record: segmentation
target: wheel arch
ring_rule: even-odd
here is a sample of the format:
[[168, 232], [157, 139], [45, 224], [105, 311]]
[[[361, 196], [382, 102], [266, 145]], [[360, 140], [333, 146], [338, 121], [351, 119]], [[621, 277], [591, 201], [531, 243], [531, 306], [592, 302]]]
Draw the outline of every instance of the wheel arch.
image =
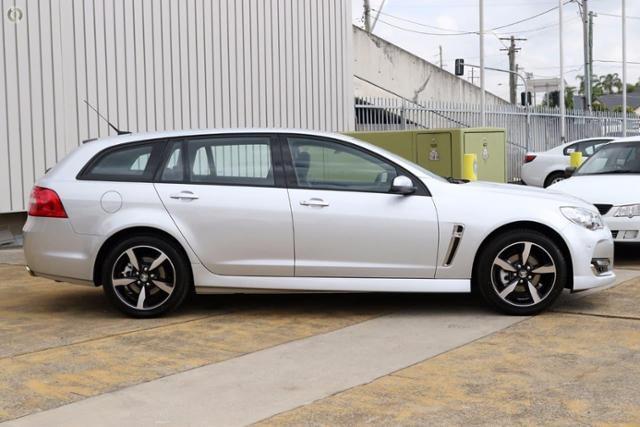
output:
[[560, 174], [564, 175], [564, 170], [558, 170], [554, 168], [548, 173], [546, 175], [543, 181], [543, 187], [545, 188], [549, 186], [550, 185], [549, 181], [552, 175], [556, 174]]
[[173, 236], [167, 232], [157, 228], [145, 226], [136, 226], [119, 230], [104, 241], [99, 250], [94, 261], [93, 274], [93, 279], [95, 286], [102, 286], [102, 269], [104, 265], [104, 260], [111, 249], [121, 241], [126, 238], [134, 236], [146, 235], [150, 235], [164, 239], [170, 242], [184, 258], [189, 268], [189, 273], [191, 276], [191, 280], [193, 280], [193, 273], [190, 260], [186, 250], [180, 242]]
[[530, 221], [518, 221], [503, 225], [495, 229], [483, 239], [476, 252], [473, 263], [472, 272], [472, 278], [471, 283], [473, 289], [476, 285], [478, 264], [480, 255], [488, 243], [497, 236], [510, 231], [526, 229], [537, 231], [551, 238], [558, 246], [566, 259], [568, 271], [567, 276], [568, 279], [566, 288], [573, 289], [573, 262], [570, 250], [563, 237], [553, 228], [538, 222]]

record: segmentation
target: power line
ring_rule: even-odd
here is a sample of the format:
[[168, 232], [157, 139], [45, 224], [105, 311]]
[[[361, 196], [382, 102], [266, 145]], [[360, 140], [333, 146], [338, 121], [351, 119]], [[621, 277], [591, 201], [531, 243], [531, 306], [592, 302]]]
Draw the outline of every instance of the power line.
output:
[[[616, 63], [620, 64], [623, 62], [619, 60], [593, 60], [593, 62], [610, 63]], [[640, 62], [626, 61], [627, 64], [636, 65], [640, 65]]]
[[417, 30], [404, 27], [396, 25], [379, 18], [378, 21], [388, 26], [395, 28], [399, 30], [418, 34], [434, 36], [453, 36], [470, 35], [474, 35], [479, 33], [475, 32], [455, 33], [436, 33]]
[[[558, 27], [560, 23], [555, 23], [543, 26], [524, 30], [517, 30], [513, 32], [519, 34], [531, 33], [540, 31], [551, 28]], [[565, 24], [571, 22], [573, 22], [580, 19], [579, 17], [573, 17], [575, 18], [568, 19], [562, 22]], [[503, 37], [505, 35], [509, 33], [502, 33]]]
[[475, 34], [479, 33], [476, 31], [465, 31], [448, 29], [440, 27], [434, 26], [429, 25], [412, 20], [405, 18], [400, 17], [380, 11], [375, 9], [371, 9], [377, 12], [381, 15], [409, 23], [423, 27], [437, 30], [442, 31], [447, 31], [456, 34], [454, 35]]
[[[596, 13], [599, 17], [600, 15], [609, 17], [622, 18], [622, 15], [613, 14], [600, 12], [596, 12]], [[631, 19], [640, 19], [640, 16], [632, 16], [626, 15], [626, 18]]]
[[[479, 34], [479, 31], [463, 31], [443, 28], [429, 25], [405, 18], [394, 15], [374, 9], [370, 9], [377, 12], [381, 15], [423, 27], [432, 29], [436, 29], [440, 31], [447, 31], [450, 33], [437, 33], [421, 31], [404, 27], [385, 21], [380, 20], [380, 21], [394, 28], [410, 32], [427, 35], [449, 36], [456, 35], [464, 35]], [[510, 27], [539, 17], [558, 9], [558, 5], [537, 14], [519, 20], [511, 23], [492, 28], [485, 30], [485, 33], [489, 33], [498, 30]], [[568, 0], [563, 3], [563, 5], [570, 4], [574, 0]]]

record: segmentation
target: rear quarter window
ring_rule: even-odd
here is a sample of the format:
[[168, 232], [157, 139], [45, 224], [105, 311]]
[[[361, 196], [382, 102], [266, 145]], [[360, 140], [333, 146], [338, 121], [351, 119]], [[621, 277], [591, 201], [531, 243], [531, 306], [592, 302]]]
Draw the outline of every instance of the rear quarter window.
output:
[[163, 142], [147, 142], [143, 143], [128, 144], [107, 149], [99, 154], [91, 160], [79, 175], [77, 179], [94, 180], [135, 181], [151, 181], [160, 156], [162, 151]]

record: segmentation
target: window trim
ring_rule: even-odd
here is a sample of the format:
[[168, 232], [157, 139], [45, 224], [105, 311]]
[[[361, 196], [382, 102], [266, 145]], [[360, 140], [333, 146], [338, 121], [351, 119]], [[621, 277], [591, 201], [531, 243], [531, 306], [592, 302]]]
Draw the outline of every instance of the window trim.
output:
[[310, 190], [355, 192], [373, 194], [378, 194], [399, 195], [390, 191], [384, 192], [378, 191], [342, 188], [342, 189], [318, 187], [311, 188], [299, 186], [293, 164], [293, 158], [289, 148], [288, 138], [301, 138], [329, 142], [345, 146], [376, 158], [394, 167], [396, 171], [397, 176], [404, 175], [410, 178], [414, 183], [416, 187], [416, 191], [408, 196], [422, 196], [431, 197], [431, 194], [425, 184], [412, 173], [407, 170], [393, 161], [379, 154], [352, 143], [331, 137], [292, 133], [280, 133], [279, 138], [286, 177], [286, 183], [288, 188]]
[[[155, 139], [136, 141], [115, 145], [104, 149], [93, 156], [85, 165], [76, 176], [76, 180], [91, 181], [135, 182], [150, 183], [154, 181], [158, 169], [163, 160], [164, 153], [167, 140], [166, 138]], [[129, 176], [110, 174], [99, 175], [90, 173], [93, 168], [98, 162], [111, 153], [122, 150], [144, 145], [151, 145], [152, 148], [148, 162], [147, 170], [140, 176]]]
[[[286, 188], [285, 182], [284, 173], [277, 135], [273, 133], [263, 133], [248, 132], [244, 133], [228, 133], [197, 135], [190, 135], [172, 138], [167, 140], [166, 148], [159, 166], [154, 176], [154, 182], [158, 183], [167, 184], [201, 185], [216, 186], [232, 186], [262, 188]], [[269, 140], [270, 151], [271, 155], [271, 166], [273, 170], [274, 184], [261, 185], [252, 183], [199, 182], [201, 181], [193, 181], [191, 177], [192, 172], [189, 164], [188, 147], [189, 141], [202, 139], [204, 140], [219, 139], [239, 138], [252, 137], [261, 137]], [[169, 160], [171, 153], [171, 149], [175, 141], [179, 141], [181, 145], [184, 174], [183, 180], [162, 180], [161, 178], [164, 168]]]

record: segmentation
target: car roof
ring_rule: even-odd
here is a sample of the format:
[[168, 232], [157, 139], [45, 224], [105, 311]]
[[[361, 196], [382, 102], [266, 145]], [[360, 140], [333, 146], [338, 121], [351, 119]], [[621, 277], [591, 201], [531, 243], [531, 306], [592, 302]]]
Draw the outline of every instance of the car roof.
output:
[[206, 135], [222, 135], [226, 134], [251, 133], [257, 134], [262, 133], [279, 133], [300, 134], [333, 137], [343, 137], [343, 135], [327, 132], [304, 129], [280, 128], [212, 128], [210, 129], [192, 129], [176, 130], [154, 131], [116, 135], [86, 140], [87, 143], [99, 142], [108, 145], [115, 145], [132, 142], [158, 139], [184, 137]]
[[624, 137], [615, 138], [611, 143], [629, 142], [633, 142], [640, 143], [640, 136], [636, 136], [638, 135], [634, 136]]

